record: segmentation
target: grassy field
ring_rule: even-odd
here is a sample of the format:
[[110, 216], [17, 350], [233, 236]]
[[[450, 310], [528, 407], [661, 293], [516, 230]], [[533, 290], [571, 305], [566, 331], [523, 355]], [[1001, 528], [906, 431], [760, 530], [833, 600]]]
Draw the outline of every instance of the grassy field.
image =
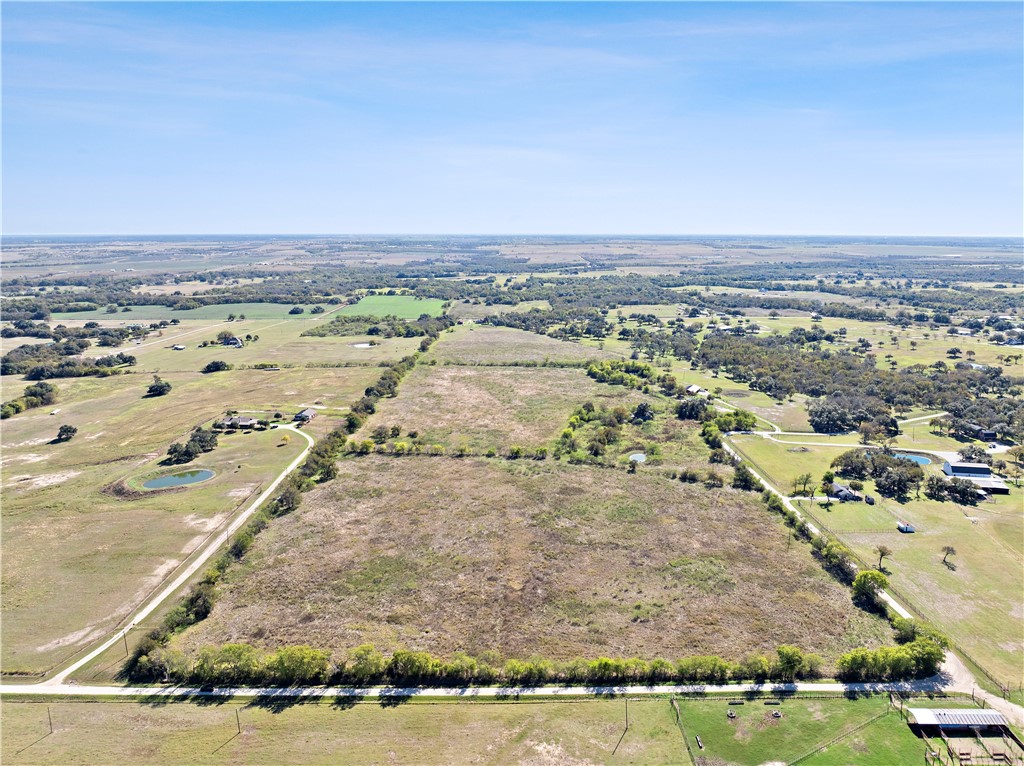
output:
[[54, 730], [50, 735], [46, 704], [4, 701], [1, 708], [3, 719], [2, 761], [9, 764], [121, 763], [177, 766], [182, 763], [219, 765], [246, 764], [479, 764], [543, 766], [588, 766], [592, 764], [690, 764], [668, 700], [634, 700], [629, 703], [630, 729], [624, 734], [623, 700], [590, 700], [571, 702], [430, 703], [412, 702], [386, 708], [372, 702], [343, 707], [329, 703], [297, 705], [278, 709], [235, 703], [224, 704], [112, 702], [61, 702], [49, 704]]
[[441, 364], [505, 364], [517, 362], [574, 362], [594, 359], [615, 358], [619, 356], [596, 348], [562, 341], [539, 334], [506, 327], [494, 327], [470, 324], [456, 327], [440, 336], [426, 357], [427, 361], [435, 359]]
[[788, 534], [777, 518], [763, 511], [755, 495], [682, 484], [656, 475], [531, 461], [374, 456], [341, 461], [338, 479], [309, 493], [301, 510], [272, 524], [242, 563], [230, 571], [212, 616], [181, 636], [180, 645], [189, 651], [209, 643], [244, 641], [266, 646], [306, 642], [339, 651], [369, 641], [386, 650], [407, 646], [440, 654], [497, 652], [504, 657], [544, 656], [559, 659], [607, 654], [651, 657], [717, 653], [738, 659], [753, 651], [771, 652], [780, 643], [792, 643], [831, 657], [848, 647], [884, 643], [889, 632], [883, 622], [852, 607], [848, 591], [825, 575], [802, 545], [787, 547]]
[[[144, 398], [149, 376], [137, 375], [59, 380], [58, 416], [49, 416], [50, 407], [31, 410], [3, 422], [3, 528], [4, 536], [2, 653], [4, 672], [39, 672], [74, 653], [119, 620], [239, 505], [281, 470], [304, 447], [304, 440], [293, 435], [283, 447], [280, 433], [223, 435], [217, 449], [188, 465], [215, 470], [215, 479], [190, 487], [131, 499], [104, 492], [102, 488], [154, 472], [171, 442], [184, 440], [192, 426], [210, 421], [229, 408], [273, 414], [279, 408], [288, 419], [302, 406], [323, 402], [325, 408], [340, 407], [358, 397], [377, 372], [374, 368], [283, 370], [281, 372], [235, 371], [205, 377], [197, 373], [166, 374], [174, 389], [164, 398]], [[50, 444], [62, 422], [79, 428], [76, 437], [65, 444]], [[327, 413], [309, 426], [314, 433], [331, 427]], [[5, 389], [17, 388], [24, 382], [6, 380]]]
[[[417, 350], [420, 338], [372, 338], [368, 336], [316, 337], [302, 336], [303, 332], [329, 319], [331, 314], [315, 318], [266, 321], [249, 320], [230, 322], [191, 322], [179, 327], [165, 329], [162, 336], [151, 335], [139, 345], [127, 344], [117, 349], [93, 347], [86, 352], [92, 356], [102, 356], [119, 350], [137, 356], [137, 371], [198, 371], [211, 360], [223, 360], [237, 366], [269, 363], [282, 365], [351, 364], [377, 365], [383, 361], [394, 361]], [[241, 348], [229, 348], [218, 343], [216, 339], [218, 333], [226, 329], [244, 340], [246, 335], [259, 336], [257, 341], [248, 342]], [[370, 347], [358, 347], [372, 340], [378, 344]], [[173, 350], [173, 345], [185, 345], [185, 350]], [[200, 348], [202, 341], [208, 341], [211, 345]]]
[[[833, 504], [829, 509], [811, 505], [814, 518], [834, 531], [865, 560], [875, 564], [874, 548], [883, 543], [895, 552], [885, 563], [893, 585], [989, 670], [1006, 683], [1017, 685], [1022, 681], [1021, 663], [1024, 656], [1024, 615], [1019, 598], [1024, 589], [1024, 523], [1021, 512], [1021, 490], [1011, 486], [1011, 495], [995, 497], [972, 507], [920, 498], [901, 503], [878, 495], [873, 481], [867, 480], [863, 491], [877, 499], [875, 507], [860, 503]], [[756, 437], [735, 437], [732, 442], [748, 459], [783, 491], [792, 491], [791, 480], [800, 473], [810, 472], [816, 482], [843, 448], [820, 446], [789, 446]], [[950, 568], [942, 563], [941, 547], [952, 544], [957, 551]], [[894, 527], [898, 519], [914, 524], [918, 532], [910, 535], [899, 534]], [[926, 474], [940, 472], [939, 461], [925, 467]]]
[[383, 295], [369, 295], [362, 298], [355, 304], [346, 305], [336, 313], [344, 315], [364, 315], [380, 317], [389, 316], [395, 316], [402, 319], [415, 319], [424, 314], [436, 316], [441, 314], [444, 301], [438, 299], [422, 298], [406, 295], [387, 296]]
[[501, 450], [513, 445], [535, 447], [548, 444], [560, 434], [573, 410], [588, 400], [595, 404], [635, 406], [643, 397], [638, 392], [595, 382], [579, 369], [433, 366], [420, 365], [404, 378], [396, 398], [382, 400], [362, 431], [364, 436], [381, 424], [401, 426], [402, 432], [416, 431], [423, 440], [453, 448], [464, 445], [474, 452], [483, 452], [490, 448]]
[[[730, 705], [724, 700], [679, 701], [685, 729], [695, 754], [699, 753], [708, 765], [755, 766], [769, 762], [786, 763], [812, 750], [841, 733], [873, 718], [889, 708], [888, 695], [853, 699], [822, 699], [790, 698], [775, 706], [766, 706], [761, 699], [748, 700], [742, 705]], [[855, 735], [807, 762], [835, 766], [852, 763], [877, 764], [906, 764], [919, 762], [924, 744], [894, 710]], [[696, 750], [695, 738], [699, 735], [704, 746], [703, 752]], [[733, 720], [726, 717], [729, 710], [737, 714]], [[773, 718], [772, 711], [781, 711], [781, 718]], [[855, 759], [846, 761], [846, 752]]]
[[[1024, 589], [1024, 560], [1020, 548], [1024, 536], [1020, 489], [1007, 496], [969, 508], [922, 499], [900, 505], [899, 513], [919, 528], [913, 535], [863, 532], [841, 535], [861, 557], [877, 563], [874, 548], [882, 541], [894, 551], [884, 564], [891, 582], [930, 620], [939, 625], [1000, 681], [1017, 686], [1024, 680], [1024, 616], [1020, 599]], [[943, 564], [942, 546], [953, 545], [958, 553], [950, 557], [951, 567]]]
[[229, 304], [213, 304], [189, 310], [173, 310], [170, 306], [156, 305], [146, 305], [130, 306], [131, 311], [125, 312], [119, 308], [118, 312], [109, 314], [104, 306], [94, 311], [53, 313], [52, 322], [61, 322], [70, 320], [135, 323], [177, 319], [184, 321], [189, 320], [212, 320], [225, 321], [230, 313], [239, 316], [243, 315], [250, 320], [291, 320], [308, 318], [312, 304], [300, 304], [305, 312], [300, 315], [290, 315], [289, 312], [294, 304], [256, 303], [233, 303]]

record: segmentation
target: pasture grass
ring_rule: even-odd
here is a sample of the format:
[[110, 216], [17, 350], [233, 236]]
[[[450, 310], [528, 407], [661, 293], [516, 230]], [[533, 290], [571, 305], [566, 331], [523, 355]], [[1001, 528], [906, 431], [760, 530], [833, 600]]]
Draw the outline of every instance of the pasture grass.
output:
[[[221, 436], [219, 446], [186, 466], [214, 469], [216, 477], [200, 484], [130, 500], [103, 492], [103, 488], [163, 469], [159, 464], [172, 441], [185, 441], [193, 426], [209, 423], [228, 409], [248, 410], [269, 416], [280, 409], [287, 419], [303, 406], [322, 401], [326, 411], [306, 429], [318, 434], [332, 426], [331, 410], [356, 399], [378, 372], [373, 368], [284, 370], [280, 372], [234, 371], [207, 376], [196, 373], [167, 373], [173, 391], [164, 397], [144, 398], [150, 376], [136, 375], [58, 380], [59, 400], [53, 407], [33, 409], [3, 422], [3, 524], [4, 538], [2, 656], [5, 673], [40, 673], [87, 645], [129, 612], [166, 574], [263, 484], [276, 476], [305, 446], [305, 440], [292, 434], [286, 444], [275, 431]], [[80, 431], [70, 442], [51, 444], [61, 423], [74, 424]]]
[[377, 425], [400, 426], [404, 439], [410, 431], [418, 432], [419, 439], [429, 444], [439, 443], [452, 450], [464, 445], [473, 453], [484, 453], [487, 449], [504, 450], [514, 445], [533, 448], [548, 444], [560, 434], [573, 410], [588, 400], [596, 405], [636, 407], [643, 395], [625, 388], [596, 383], [580, 369], [440, 366], [419, 365], [403, 379], [397, 397], [380, 400], [376, 413], [368, 420], [358, 438], [365, 438]]
[[113, 701], [48, 703], [55, 733], [48, 734], [47, 704], [4, 700], [0, 708], [3, 719], [2, 761], [9, 764], [121, 763], [238, 765], [411, 763], [420, 764], [574, 764], [690, 764], [670, 703], [663, 699], [630, 700], [630, 729], [624, 734], [623, 700], [591, 699], [576, 701], [464, 702], [434, 704], [419, 700], [388, 707], [372, 702], [355, 704], [309, 703], [275, 707], [234, 701], [218, 703]]
[[[825, 574], [803, 545], [787, 546], [788, 534], [778, 518], [765, 511], [756, 495], [684, 484], [656, 474], [566, 465], [553, 461], [371, 456], [340, 461], [338, 479], [309, 492], [300, 510], [271, 524], [241, 563], [228, 572], [213, 614], [177, 639], [187, 653], [206, 645], [239, 640], [266, 647], [304, 642], [338, 652], [371, 641], [384, 651], [405, 647], [446, 655], [462, 650], [478, 656], [489, 651], [505, 657], [685, 656], [713, 652], [736, 660], [753, 651], [772, 653], [778, 644], [791, 643], [831, 658], [855, 645], [876, 646], [888, 640], [888, 626], [852, 606], [848, 590]], [[712, 562], [712, 569], [683, 565], [689, 561]]]
[[[105, 306], [93, 311], [73, 312], [57, 312], [52, 315], [52, 322], [58, 323], [71, 320], [125, 323], [129, 324], [174, 319], [185, 320], [210, 320], [225, 321], [230, 313], [239, 316], [244, 314], [247, 320], [285, 320], [294, 321], [309, 318], [313, 304], [284, 304], [256, 302], [258, 303], [232, 303], [208, 305], [189, 310], [173, 310], [170, 306], [158, 305], [142, 305], [128, 306], [132, 311], [125, 312], [119, 307], [116, 313], [107, 313]], [[294, 305], [300, 305], [304, 310], [303, 314], [294, 315], [288, 314]], [[326, 310], [331, 307], [323, 304]]]
[[377, 317], [395, 316], [401, 319], [416, 319], [423, 314], [437, 316], [442, 313], [444, 301], [439, 299], [423, 298], [407, 295], [365, 295], [357, 303], [344, 306], [337, 313], [343, 315], [365, 315]]
[[468, 324], [455, 327], [441, 335], [426, 357], [424, 361], [436, 360], [440, 364], [462, 365], [559, 362], [579, 362], [619, 357], [618, 355], [588, 346], [559, 340], [535, 333], [511, 328]]

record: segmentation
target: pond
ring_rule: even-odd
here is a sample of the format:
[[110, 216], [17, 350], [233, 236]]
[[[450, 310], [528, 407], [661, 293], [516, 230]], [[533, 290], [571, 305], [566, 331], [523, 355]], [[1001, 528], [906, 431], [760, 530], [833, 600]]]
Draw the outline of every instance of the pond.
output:
[[159, 477], [149, 480], [142, 485], [146, 489], [159, 489], [186, 485], [204, 481], [210, 478], [214, 475], [213, 471], [206, 469], [193, 469]]
[[929, 465], [932, 461], [928, 458], [918, 455], [913, 454], [897, 453], [895, 457], [912, 461], [921, 465]]
[[641, 452], [629, 454], [628, 459], [633, 462], [642, 463], [646, 461], [646, 454]]
[[359, 343], [353, 344], [353, 348], [371, 348], [374, 344], [366, 342]]

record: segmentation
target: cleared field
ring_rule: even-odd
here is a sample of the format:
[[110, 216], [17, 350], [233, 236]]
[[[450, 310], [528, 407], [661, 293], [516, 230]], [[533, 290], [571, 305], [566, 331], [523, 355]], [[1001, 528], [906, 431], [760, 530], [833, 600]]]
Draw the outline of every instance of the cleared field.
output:
[[[51, 408], [34, 409], [3, 422], [3, 666], [5, 672], [38, 672], [69, 656], [119, 620], [233, 511], [300, 452], [306, 442], [293, 434], [286, 444], [278, 431], [222, 436], [218, 448], [187, 465], [215, 470], [215, 478], [191, 487], [134, 497], [106, 493], [104, 487], [153, 472], [172, 441], [184, 441], [193, 426], [208, 422], [229, 408], [273, 412], [279, 408], [289, 418], [302, 406], [320, 400], [329, 408], [355, 400], [377, 371], [370, 368], [234, 372], [205, 376], [195, 373], [165, 375], [174, 388], [166, 397], [143, 398], [150, 376], [138, 375], [57, 380], [60, 391], [56, 417], [46, 414]], [[75, 425], [80, 431], [69, 443], [50, 444], [62, 422]], [[327, 416], [314, 420], [310, 430], [327, 429], [332, 420]]]
[[[842, 534], [843, 539], [866, 561], [877, 563], [874, 547], [883, 541], [894, 553], [883, 562], [891, 582], [930, 620], [941, 627], [977, 661], [1004, 683], [1018, 686], [1024, 679], [1024, 612], [1020, 601], [1024, 588], [1024, 560], [1020, 548], [1024, 533], [1020, 490], [1014, 489], [1012, 494], [971, 508], [927, 500], [913, 500], [899, 507], [899, 513], [919, 527], [911, 536], [862, 532]], [[950, 566], [943, 564], [942, 546], [953, 545], [958, 553], [949, 557]]]
[[788, 534], [777, 518], [764, 511], [755, 495], [683, 484], [655, 475], [534, 461], [372, 456], [341, 461], [338, 479], [307, 494], [303, 507], [265, 530], [244, 560], [229, 572], [211, 617], [182, 634], [178, 643], [188, 653], [205, 644], [242, 641], [266, 647], [304, 642], [338, 651], [371, 641], [384, 651], [407, 647], [446, 655], [461, 650], [477, 656], [490, 651], [506, 657], [684, 656], [714, 652], [735, 659], [788, 642], [831, 658], [851, 646], [875, 646], [887, 640], [888, 626], [851, 605], [849, 591], [824, 574], [803, 545], [787, 547]]
[[345, 306], [336, 313], [347, 315], [364, 315], [380, 317], [389, 316], [395, 316], [402, 319], [415, 319], [424, 314], [434, 316], [441, 315], [444, 301], [437, 299], [423, 298], [406, 295], [387, 296], [383, 295], [369, 295], [362, 298], [355, 304]]
[[[835, 437], [834, 444], [825, 437], [821, 437], [822, 446], [811, 446], [800, 444], [780, 442], [757, 436], [740, 435], [732, 437], [731, 442], [759, 471], [781, 491], [787, 493], [793, 493], [793, 480], [801, 474], [811, 473], [815, 489], [820, 483], [822, 475], [828, 470], [832, 460], [844, 452], [857, 446], [853, 437]], [[802, 437], [785, 437], [800, 441]]]
[[489, 305], [484, 302], [476, 302], [458, 301], [454, 302], [449, 310], [449, 315], [456, 319], [473, 320], [496, 314], [512, 312], [526, 312], [536, 308], [544, 310], [550, 309], [550, 303], [546, 300], [537, 300], [533, 301], [524, 301], [512, 306], [505, 304], [495, 304]]
[[1, 708], [4, 726], [2, 761], [12, 764], [119, 763], [130, 764], [314, 764], [525, 764], [536, 766], [611, 764], [690, 764], [668, 700], [631, 700], [629, 730], [623, 737], [623, 700], [590, 700], [574, 702], [523, 702], [436, 704], [411, 702], [389, 708], [372, 703], [350, 705], [312, 704], [265, 708], [237, 703], [225, 704], [108, 702], [66, 702], [49, 705], [55, 732], [49, 736], [46, 704], [4, 701]]
[[619, 355], [525, 331], [512, 328], [471, 325], [456, 326], [452, 331], [442, 334], [426, 357], [427, 361], [436, 359], [439, 364], [471, 365], [476, 364], [505, 364], [517, 362], [573, 362], [611, 358], [619, 358]]
[[242, 315], [251, 320], [294, 320], [308, 317], [313, 304], [299, 304], [304, 310], [304, 314], [290, 316], [289, 312], [295, 304], [255, 303], [210, 304], [189, 310], [173, 310], [170, 306], [158, 305], [144, 305], [128, 306], [132, 310], [125, 312], [120, 307], [116, 313], [107, 313], [106, 306], [93, 311], [53, 313], [52, 318], [53, 323], [69, 320], [94, 321], [112, 321], [133, 323], [176, 319], [183, 320], [226, 320], [229, 314]]
[[[705, 748], [701, 754], [708, 764], [728, 764], [736, 766], [757, 766], [768, 763], [787, 763], [825, 743], [842, 732], [878, 716], [890, 707], [887, 695], [853, 699], [821, 699], [789, 698], [778, 705], [766, 706], [761, 699], [748, 700], [744, 705], [730, 705], [725, 701], [679, 701], [684, 726], [692, 747], [696, 748], [694, 737], [699, 735]], [[808, 763], [835, 766], [852, 763], [873, 764], [908, 764], [921, 762], [925, 742], [917, 737], [895, 709], [854, 736], [813, 757]], [[944, 700], [931, 706], [959, 707], [963, 705]], [[773, 710], [782, 713], [780, 718], [772, 717]], [[736, 715], [732, 720], [726, 716], [730, 710]]]
[[575, 407], [589, 400], [596, 405], [617, 406], [634, 406], [642, 400], [642, 394], [624, 388], [597, 383], [579, 369], [540, 368], [429, 366], [419, 365], [405, 377], [395, 398], [382, 400], [362, 431], [364, 436], [379, 424], [399, 425], [404, 433], [417, 430], [420, 439], [454, 448], [464, 444], [474, 452], [483, 452], [490, 448], [498, 450], [514, 445], [533, 447], [545, 445], [559, 435]]
[[[301, 335], [317, 323], [328, 321], [331, 315], [323, 315], [318, 318], [270, 321], [194, 322], [178, 327], [165, 329], [163, 336], [151, 336], [138, 345], [130, 343], [116, 349], [93, 347], [86, 352], [91, 356], [102, 356], [119, 350], [134, 355], [138, 361], [136, 371], [198, 371], [211, 360], [223, 360], [237, 366], [264, 363], [293, 365], [342, 364], [378, 365], [381, 361], [394, 361], [417, 350], [420, 338], [373, 338], [369, 336], [311, 337]], [[244, 340], [248, 334], [259, 340], [246, 341], [242, 349], [222, 346], [217, 340], [218, 333], [226, 330]], [[173, 345], [185, 345], [185, 350], [174, 350]], [[205, 341], [211, 344], [201, 348], [200, 344]], [[372, 339], [377, 345], [367, 345]]]

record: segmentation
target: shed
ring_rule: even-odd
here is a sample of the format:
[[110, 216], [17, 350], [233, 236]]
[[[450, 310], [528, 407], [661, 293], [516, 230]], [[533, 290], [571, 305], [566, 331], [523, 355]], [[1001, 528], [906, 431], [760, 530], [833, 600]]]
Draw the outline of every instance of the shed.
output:
[[936, 726], [940, 728], [968, 728], [994, 726], [1007, 726], [1007, 722], [1004, 716], [997, 711], [989, 709], [936, 709], [908, 708], [907, 712], [919, 726]]

